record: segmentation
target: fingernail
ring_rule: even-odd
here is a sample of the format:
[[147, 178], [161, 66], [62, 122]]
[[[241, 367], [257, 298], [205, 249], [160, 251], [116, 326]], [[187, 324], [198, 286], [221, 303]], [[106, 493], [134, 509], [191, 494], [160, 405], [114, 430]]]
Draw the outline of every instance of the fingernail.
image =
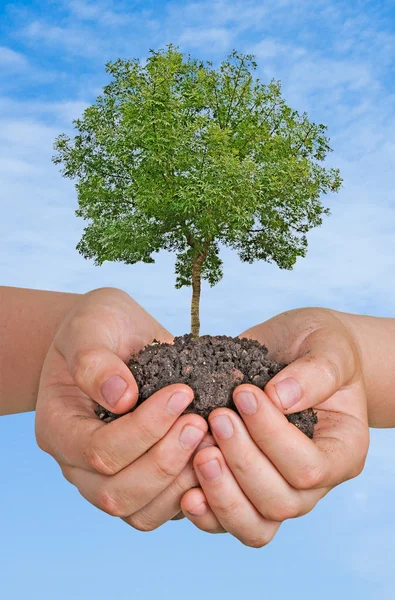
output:
[[103, 397], [110, 406], [114, 407], [117, 403], [126, 389], [128, 384], [120, 377], [116, 375], [117, 376], [113, 376], [106, 380], [102, 386], [101, 390]]
[[192, 399], [189, 395], [183, 392], [178, 392], [173, 394], [168, 402], [167, 407], [167, 411], [170, 415], [175, 416], [173, 415], [178, 415], [183, 412], [190, 403]]
[[221, 439], [226, 440], [231, 438], [234, 432], [233, 425], [230, 418], [226, 415], [219, 415], [210, 419], [210, 426], [216, 435]]
[[222, 473], [221, 467], [217, 459], [214, 459], [199, 465], [198, 467], [203, 477], [208, 481], [213, 481], [219, 479]]
[[298, 382], [292, 378], [287, 378], [282, 380], [275, 384], [275, 388], [284, 409], [288, 409], [295, 405], [298, 401], [299, 402], [302, 396], [302, 390]]
[[206, 511], [207, 507], [206, 503], [202, 502], [202, 503], [198, 505], [191, 510], [187, 511], [191, 514], [195, 516], [202, 516]]
[[180, 442], [183, 447], [188, 450], [194, 448], [201, 440], [205, 433], [205, 432], [198, 428], [191, 426], [185, 426], [182, 430], [179, 439]]
[[244, 413], [248, 415], [253, 415], [257, 410], [258, 405], [256, 398], [253, 393], [245, 391], [238, 393], [235, 397], [235, 402], [239, 410]]

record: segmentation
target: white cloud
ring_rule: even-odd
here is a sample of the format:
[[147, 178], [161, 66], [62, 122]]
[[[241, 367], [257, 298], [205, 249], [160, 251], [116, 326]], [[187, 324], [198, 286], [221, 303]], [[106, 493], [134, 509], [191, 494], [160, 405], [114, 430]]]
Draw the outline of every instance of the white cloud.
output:
[[22, 38], [26, 38], [32, 42], [37, 43], [44, 43], [50, 46], [67, 49], [71, 54], [94, 57], [103, 54], [104, 41], [98, 36], [86, 32], [81, 28], [74, 26], [63, 26], [53, 25], [45, 21], [35, 20], [27, 25], [21, 30], [20, 34]]
[[3, 176], [8, 175], [17, 175], [18, 177], [26, 175], [31, 175], [34, 171], [34, 166], [27, 161], [22, 160], [15, 158], [9, 158], [0, 156], [0, 172]]
[[[14, 36], [29, 46], [29, 57], [5, 47], [0, 48], [0, 66], [22, 75], [27, 88], [16, 88], [14, 77], [6, 77], [14, 86], [0, 98], [0, 271], [2, 284], [79, 292], [106, 285], [123, 287], [177, 335], [189, 330], [190, 289], [174, 290], [174, 256], [161, 252], [155, 265], [106, 264], [99, 268], [84, 260], [75, 249], [85, 223], [73, 215], [77, 204], [73, 183], [60, 177], [58, 168], [51, 163], [53, 139], [60, 133], [71, 129], [71, 122], [93, 100], [104, 80], [103, 62], [117, 54], [145, 57], [149, 49], [178, 39], [184, 53], [191, 48], [204, 59], [220, 60], [233, 48], [257, 54], [258, 76], [281, 78], [286, 100], [318, 121], [328, 124], [334, 150], [329, 163], [340, 167], [345, 182], [340, 194], [323, 199], [334, 214], [324, 220], [322, 227], [310, 232], [308, 257], [300, 259], [292, 272], [262, 263], [242, 264], [230, 250], [223, 250], [225, 277], [214, 289], [203, 283], [202, 312], [202, 333], [235, 334], [282, 311], [299, 306], [328, 306], [343, 311], [391, 316], [395, 315], [395, 205], [394, 201], [395, 123], [394, 98], [387, 82], [394, 56], [394, 39], [377, 19], [358, 15], [351, 5], [323, 0], [278, 1], [167, 3], [163, 17], [145, 10], [127, 11], [126, 29], [117, 19], [125, 7], [111, 2], [96, 4], [74, 0], [60, 19], [47, 12], [45, 18], [28, 15], [18, 21], [24, 33]], [[326, 533], [320, 557], [336, 574], [336, 566], [346, 579], [374, 583], [373, 597], [386, 600], [394, 597], [392, 503], [395, 472], [395, 430], [373, 432], [367, 467], [361, 476], [334, 491], [313, 513], [318, 532]], [[70, 85], [47, 93], [44, 83], [60, 79], [59, 60], [71, 66], [66, 78]], [[31, 65], [39, 65], [43, 55], [45, 67], [33, 69]], [[38, 84], [39, 94], [29, 86]]]
[[53, 103], [47, 105], [47, 111], [54, 113], [57, 117], [70, 125], [72, 121], [77, 118], [81, 117], [85, 109], [89, 106], [88, 102], [76, 100], [77, 101], [68, 101]]
[[[25, 119], [30, 116], [36, 119], [41, 119], [46, 122], [51, 121], [71, 128], [72, 120], [82, 116], [84, 110], [89, 106], [89, 102], [81, 100], [67, 100], [60, 102], [45, 102], [32, 100], [28, 102], [24, 101], [12, 100], [9, 98], [0, 96], [0, 114], [3, 119], [7, 116], [7, 120], [3, 122], [7, 124], [12, 120], [16, 120], [20, 123], [20, 115], [23, 114]], [[102, 90], [94, 90], [95, 94], [91, 93], [92, 99]]]
[[265, 38], [250, 48], [250, 51], [258, 58], [262, 60], [270, 58], [279, 58], [292, 53], [293, 56], [307, 53], [306, 51], [289, 44], [285, 44], [276, 39], [270, 38]]
[[225, 28], [185, 28], [176, 41], [179, 44], [187, 45], [190, 47], [201, 47], [202, 44], [210, 44], [210, 47], [220, 50], [229, 48], [231, 36], [229, 31]]
[[124, 12], [118, 12], [111, 9], [106, 2], [87, 2], [83, 0], [68, 0], [65, 4], [65, 8], [71, 12], [73, 16], [77, 17], [78, 19], [96, 22], [106, 26], [115, 26], [124, 25], [131, 21], [131, 14]]
[[[340, 309], [357, 312], [374, 305], [377, 311], [395, 310], [394, 285], [387, 274], [394, 271], [395, 244], [392, 229], [395, 217], [391, 201], [394, 184], [391, 166], [395, 157], [392, 136], [395, 131], [391, 98], [383, 88], [382, 71], [376, 69], [376, 57], [382, 62], [382, 54], [391, 52], [392, 36], [378, 31], [374, 20], [362, 22], [350, 8], [345, 12], [325, 1], [281, 2], [229, 2], [223, 0], [212, 2], [171, 3], [166, 5], [166, 16], [161, 24], [160, 36], [182, 44], [182, 51], [201, 47], [208, 59], [212, 53], [223, 58], [226, 51], [238, 44], [240, 51], [257, 54], [258, 74], [282, 79], [284, 94], [289, 103], [330, 125], [329, 133], [336, 151], [329, 161], [341, 169], [345, 184], [339, 195], [328, 199], [334, 216], [325, 219], [322, 227], [310, 233], [308, 257], [298, 262], [293, 271], [281, 271], [274, 265], [240, 263], [234, 254], [225, 250], [225, 279], [214, 289], [204, 288], [203, 319], [207, 326], [237, 331], [282, 309], [303, 304], [331, 305]], [[29, 175], [32, 163], [54, 190], [62, 181], [50, 161], [53, 138], [82, 113], [88, 102], [83, 99], [67, 99], [48, 102], [13, 102], [14, 111], [8, 106], [8, 121], [4, 123], [3, 138], [8, 147], [1, 164], [15, 195], [20, 192], [15, 179], [18, 172]], [[97, 4], [75, 0], [68, 7], [78, 21], [61, 21], [57, 24], [32, 20], [24, 31], [33, 44], [46, 43], [76, 54], [84, 54], [95, 60], [111, 46], [118, 47], [120, 36], [115, 34], [104, 41], [90, 23], [100, 24], [106, 10], [118, 14], [125, 8], [108, 2]], [[173, 257], [162, 256], [157, 266], [129, 267], [127, 272], [144, 274], [149, 281], [162, 277], [170, 303], [175, 302], [187, 315], [189, 290], [173, 291]], [[284, 29], [299, 26], [301, 19], [310, 22], [318, 19], [327, 26], [326, 48], [315, 43], [302, 28], [296, 37], [285, 35]], [[106, 265], [101, 271], [84, 262], [71, 250], [70, 268], [90, 273], [92, 286], [98, 273], [124, 273], [122, 265]], [[66, 183], [59, 197], [59, 205], [76, 207], [72, 184]], [[383, 45], [376, 56], [364, 55], [368, 45], [373, 44], [377, 32]], [[240, 281], [248, 298], [248, 314], [240, 311]], [[69, 233], [82, 227], [70, 208]], [[153, 14], [143, 10], [140, 28]], [[273, 36], [274, 26], [281, 19], [285, 26]], [[156, 294], [154, 283], [145, 287], [147, 295]], [[222, 309], [223, 297], [229, 298], [226, 315]], [[137, 13], [128, 12], [133, 22], [137, 23]], [[18, 125], [17, 114], [25, 114], [25, 119]], [[249, 39], [237, 44], [244, 31]], [[56, 254], [56, 241], [54, 237], [50, 250]], [[32, 151], [38, 138], [41, 150]], [[69, 246], [73, 248], [76, 242], [74, 234]], [[60, 275], [54, 272], [54, 286]], [[148, 38], [143, 44], [154, 47]], [[39, 186], [33, 191], [39, 196]]]
[[[16, 119], [14, 120], [4, 120], [0, 121], [0, 142], [3, 148], [7, 148], [9, 153], [18, 153], [29, 154], [33, 159], [39, 154], [40, 148], [49, 144], [54, 139], [56, 130], [44, 124], [33, 120]], [[36, 153], [32, 152], [36, 149]]]
[[252, 0], [229, 2], [225, 0], [213, 0], [215, 1], [194, 2], [180, 3], [176, 2], [168, 4], [167, 9], [168, 19], [172, 24], [177, 21], [183, 28], [187, 26], [202, 24], [212, 27], [227, 27], [230, 33], [244, 29], [259, 27], [267, 15], [269, 10], [268, 3], [262, 3]]
[[14, 71], [16, 69], [18, 70], [27, 68], [29, 63], [26, 57], [22, 54], [15, 51], [8, 47], [0, 46], [0, 68], [6, 70], [10, 70]]

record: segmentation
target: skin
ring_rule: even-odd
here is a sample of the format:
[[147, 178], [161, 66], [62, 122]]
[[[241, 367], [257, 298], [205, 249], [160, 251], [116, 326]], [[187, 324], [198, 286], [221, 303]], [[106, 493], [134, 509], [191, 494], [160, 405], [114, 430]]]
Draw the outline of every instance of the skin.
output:
[[214, 442], [207, 435], [207, 423], [198, 415], [181, 415], [193, 398], [193, 390], [182, 384], [169, 386], [155, 394], [133, 412], [109, 424], [105, 424], [94, 415], [95, 401], [116, 413], [126, 413], [136, 404], [138, 394], [137, 385], [125, 362], [132, 353], [141, 349], [155, 338], [159, 341], [171, 342], [173, 337], [136, 302], [127, 294], [119, 290], [104, 288], [85, 294], [74, 306], [59, 329], [49, 349], [42, 371], [36, 410], [36, 435], [39, 446], [57, 460], [66, 479], [77, 487], [83, 497], [108, 514], [119, 517], [134, 528], [146, 531], [156, 528], [180, 513], [180, 500], [185, 491], [199, 484], [190, 459], [196, 449]]
[[[3, 413], [32, 410], [41, 370], [40, 359], [47, 354], [42, 372], [37, 404], [36, 431], [38, 444], [58, 461], [66, 478], [94, 505], [143, 531], [152, 530], [182, 511], [197, 527], [209, 532], [229, 532], [248, 546], [261, 547], [271, 540], [283, 521], [309, 512], [331, 488], [361, 473], [369, 445], [368, 425], [376, 427], [395, 427], [395, 410], [392, 392], [395, 382], [395, 374], [391, 366], [395, 358], [395, 320], [347, 314], [320, 308], [307, 308], [286, 312], [241, 334], [259, 340], [271, 349], [270, 359], [291, 364], [270, 381], [263, 392], [254, 386], [239, 386], [233, 395], [243, 418], [226, 409], [218, 409], [209, 416], [214, 439], [206, 434], [207, 424], [197, 415], [179, 416], [192, 398], [192, 391], [185, 385], [168, 386], [153, 396], [132, 413], [106, 425], [93, 416], [94, 399], [114, 412], [122, 413], [133, 407], [137, 397], [136, 383], [124, 363], [132, 350], [137, 350], [154, 339], [172, 342], [172, 336], [123, 291], [106, 288], [82, 296], [22, 290], [18, 306], [17, 289], [1, 288], [3, 342], [1, 364], [7, 364], [6, 377], [1, 377], [0, 406]], [[284, 414], [315, 406], [319, 420], [312, 442], [285, 420]], [[302, 395], [299, 402], [285, 410], [279, 395], [281, 383], [291, 378], [298, 382]], [[245, 395], [248, 391], [256, 399], [256, 411], [252, 415]], [[126, 389], [122, 392], [117, 375], [126, 382]], [[112, 396], [121, 396], [115, 405], [108, 403]], [[190, 427], [198, 431], [194, 439]], [[32, 362], [23, 363], [21, 356]]]
[[[306, 514], [335, 486], [358, 475], [363, 469], [369, 445], [367, 398], [372, 398], [373, 405], [384, 416], [383, 401], [378, 400], [374, 377], [364, 377], [363, 364], [367, 365], [375, 350], [355, 336], [359, 323], [343, 313], [324, 309], [314, 308], [286, 312], [241, 334], [258, 340], [273, 350], [269, 357], [280, 362], [292, 363], [274, 377], [262, 391], [251, 385], [240, 385], [233, 393], [241, 418], [233, 411], [223, 408], [213, 411], [209, 418], [210, 426], [218, 446], [199, 450], [194, 459], [194, 465], [201, 487], [189, 490], [183, 497], [181, 504], [184, 514], [200, 529], [211, 532], [229, 532], [249, 547], [262, 547], [271, 541], [284, 520]], [[285, 414], [305, 409], [314, 406], [319, 418], [312, 441], [286, 420]], [[289, 401], [299, 387], [300, 399], [290, 408], [283, 406], [280, 396]], [[374, 409], [374, 422], [381, 422]], [[384, 385], [379, 393], [387, 391]]]
[[0, 415], [10, 414], [31, 411], [35, 410], [41, 370], [46, 355], [58, 328], [76, 302], [81, 295], [10, 287], [2, 286], [0, 290], [0, 365], [7, 365], [1, 369], [0, 384]]

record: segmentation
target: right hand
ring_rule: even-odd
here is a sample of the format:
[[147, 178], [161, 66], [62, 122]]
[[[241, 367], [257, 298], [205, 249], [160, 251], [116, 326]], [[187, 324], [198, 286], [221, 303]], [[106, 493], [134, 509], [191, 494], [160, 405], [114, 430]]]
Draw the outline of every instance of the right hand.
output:
[[[239, 385], [234, 392], [234, 400], [241, 416], [226, 408], [218, 408], [209, 415], [209, 424], [218, 445], [200, 450], [193, 459], [201, 487], [186, 491], [181, 504], [185, 515], [199, 528], [208, 532], [229, 532], [248, 546], [260, 547], [271, 541], [284, 520], [307, 514], [334, 487], [360, 474], [364, 466], [369, 444], [367, 400], [361, 349], [347, 317], [328, 309], [307, 308], [288, 311], [248, 330], [239, 336], [257, 340], [269, 348], [269, 358], [287, 365], [268, 382], [263, 391], [250, 384]], [[312, 441], [286, 419], [285, 415], [304, 410], [313, 407], [319, 417]]]
[[43, 367], [36, 409], [36, 434], [38, 445], [58, 462], [66, 479], [77, 487], [84, 498], [110, 515], [121, 517], [126, 523], [142, 531], [153, 530], [168, 520], [179, 515], [181, 498], [187, 490], [199, 484], [191, 463], [192, 456], [196, 449], [214, 443], [211, 437], [206, 435], [208, 427], [204, 419], [194, 414], [181, 415], [193, 398], [193, 391], [187, 385], [175, 384], [161, 389], [132, 412], [106, 424], [94, 415], [95, 402], [118, 414], [125, 413], [135, 405], [138, 395], [137, 385], [125, 362], [132, 352], [137, 352], [154, 339], [171, 343], [174, 338], [125, 292], [110, 288], [103, 288], [84, 295], [62, 323], [49, 350]]

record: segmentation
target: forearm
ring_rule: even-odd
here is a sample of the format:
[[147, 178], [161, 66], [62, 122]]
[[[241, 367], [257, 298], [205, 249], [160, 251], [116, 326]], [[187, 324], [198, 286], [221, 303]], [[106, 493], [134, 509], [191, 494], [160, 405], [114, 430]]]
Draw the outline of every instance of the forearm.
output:
[[0, 287], [0, 415], [31, 411], [35, 409], [36, 400], [42, 366], [49, 347], [60, 324], [81, 295], [74, 294], [7, 287]]
[[369, 426], [382, 428], [395, 427], [395, 319], [375, 317], [331, 311], [347, 325], [352, 332], [358, 344], [362, 360], [364, 378], [366, 385], [368, 404]]

